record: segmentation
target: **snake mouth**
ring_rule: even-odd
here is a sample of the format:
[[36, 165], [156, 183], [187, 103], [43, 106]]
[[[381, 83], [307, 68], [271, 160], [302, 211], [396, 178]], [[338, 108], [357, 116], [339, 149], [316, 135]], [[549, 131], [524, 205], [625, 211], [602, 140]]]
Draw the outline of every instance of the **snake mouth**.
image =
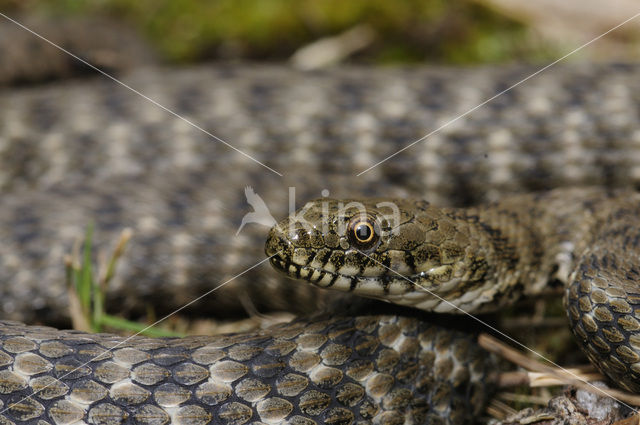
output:
[[327, 289], [336, 290], [344, 292], [353, 292], [359, 295], [367, 297], [380, 298], [398, 295], [403, 295], [414, 290], [413, 284], [409, 281], [398, 276], [387, 274], [376, 276], [348, 275], [307, 265], [296, 264], [279, 252], [270, 257], [270, 262], [275, 269], [293, 279], [307, 281], [320, 288]]
[[292, 278], [297, 279], [302, 279], [310, 282], [317, 286], [325, 288], [331, 288], [339, 278], [348, 279], [352, 282], [356, 282], [358, 278], [354, 276], [346, 276], [338, 273], [322, 270], [306, 265], [300, 265], [287, 260], [280, 255], [277, 254], [270, 258], [270, 262], [274, 268]]
[[[289, 270], [290, 269], [289, 265], [294, 265], [287, 261], [282, 257], [280, 253], [274, 253], [269, 259], [270, 264], [277, 270], [289, 276], [291, 274]], [[295, 275], [290, 277], [296, 277]]]
[[386, 302], [413, 307], [430, 311], [451, 312], [453, 311], [450, 303], [442, 303], [440, 297], [434, 297], [430, 291], [416, 290], [416, 286], [412, 281], [399, 276], [385, 275], [373, 277], [361, 276], [351, 276], [325, 270], [318, 269], [307, 265], [299, 265], [285, 260], [278, 256], [274, 256], [270, 260], [274, 268], [291, 278], [304, 280], [320, 288], [345, 292], [350, 292], [362, 297], [378, 299]]
[[[288, 277], [297, 280], [304, 280], [320, 288], [352, 293], [361, 296], [433, 311], [451, 312], [450, 303], [442, 303], [439, 296], [434, 296], [431, 291], [437, 292], [444, 289], [441, 283], [425, 278], [424, 272], [417, 276], [405, 276], [392, 272], [371, 276], [359, 274], [349, 275], [312, 266], [313, 258], [309, 258], [304, 264], [299, 264], [293, 261], [294, 247], [285, 239], [274, 235], [268, 239], [265, 251], [270, 257], [269, 261], [274, 268]], [[450, 284], [445, 286], [450, 286], [456, 282], [455, 278]]]

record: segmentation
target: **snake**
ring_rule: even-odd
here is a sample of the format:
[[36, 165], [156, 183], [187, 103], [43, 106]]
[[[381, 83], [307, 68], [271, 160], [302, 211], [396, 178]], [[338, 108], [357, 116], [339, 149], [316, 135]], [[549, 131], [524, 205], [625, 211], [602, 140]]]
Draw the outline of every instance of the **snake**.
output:
[[[468, 423], [480, 412], [491, 385], [495, 361], [474, 344], [472, 334], [437, 324], [437, 320], [420, 317], [411, 311], [392, 311], [383, 316], [384, 306], [365, 304], [251, 333], [178, 339], [129, 338], [25, 326], [14, 322], [0, 323], [2, 350], [0, 381], [6, 419], [19, 422], [49, 419], [56, 423], [248, 423], [256, 420], [266, 423]], [[273, 266], [287, 275], [316, 285], [439, 313], [494, 311], [525, 296], [535, 296], [554, 278], [566, 283], [565, 301], [571, 326], [588, 356], [601, 371], [626, 389], [638, 391], [640, 355], [634, 345], [640, 330], [635, 314], [640, 236], [634, 222], [640, 212], [640, 193], [589, 189], [559, 189], [542, 194], [513, 196], [484, 206], [461, 209], [436, 207], [425, 201], [401, 199], [339, 200], [321, 197], [271, 229], [264, 248]]]
[[640, 325], [637, 318], [640, 233], [635, 223], [640, 212], [640, 196], [634, 192], [609, 192], [598, 189], [563, 189], [539, 194], [514, 196], [480, 207], [462, 209], [440, 208], [421, 200], [319, 200], [311, 203], [301, 212], [281, 223], [270, 232], [265, 250], [274, 266], [291, 277], [306, 280], [319, 287], [354, 293], [424, 310], [442, 313], [480, 313], [498, 310], [520, 299], [537, 295], [554, 279], [566, 284], [564, 302], [571, 328], [590, 360], [615, 383], [629, 391], [640, 392], [640, 352], [638, 348]]
[[[420, 143], [369, 170], [375, 164], [481, 102], [535, 70], [523, 65], [480, 68], [415, 67], [398, 69], [345, 67], [308, 73], [277, 66], [199, 66], [176, 70], [153, 66], [123, 74], [122, 81], [215, 134], [252, 158], [214, 141], [185, 121], [174, 119], [111, 81], [95, 78], [2, 88], [0, 99], [0, 186], [4, 194], [0, 212], [0, 307], [6, 319], [64, 324], [65, 302], [61, 263], [63, 253], [93, 217], [98, 235], [107, 240], [128, 225], [137, 233], [120, 269], [111, 300], [133, 315], [159, 300], [168, 312], [255, 263], [264, 249], [276, 271], [254, 268], [193, 310], [232, 318], [242, 297], [250, 298], [260, 310], [287, 308], [304, 315], [292, 322], [249, 333], [167, 339], [90, 334], [6, 321], [0, 322], [0, 415], [5, 423], [439, 423], [468, 424], [479, 416], [495, 381], [495, 360], [475, 345], [475, 335], [451, 313], [495, 311], [524, 297], [537, 296], [551, 280], [563, 281], [569, 321], [586, 354], [607, 376], [627, 390], [638, 391], [637, 321], [635, 317], [638, 196], [638, 66], [632, 64], [564, 65], [514, 89]], [[299, 199], [319, 198], [283, 221], [266, 235], [260, 226], [249, 226], [234, 238], [241, 216], [248, 211], [243, 189], [248, 184], [282, 217], [295, 185]], [[340, 291], [317, 291], [283, 278], [281, 273]], [[341, 291], [384, 301], [364, 301], [332, 295]], [[395, 221], [379, 204], [397, 206]], [[363, 205], [355, 212], [342, 206]], [[326, 311], [308, 314], [321, 305]]]

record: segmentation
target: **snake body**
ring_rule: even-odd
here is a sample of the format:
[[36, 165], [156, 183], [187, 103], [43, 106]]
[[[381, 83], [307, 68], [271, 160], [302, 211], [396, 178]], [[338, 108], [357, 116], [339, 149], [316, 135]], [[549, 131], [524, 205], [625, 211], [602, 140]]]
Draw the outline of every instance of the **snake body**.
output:
[[[156, 68], [143, 69], [123, 77], [123, 81], [285, 175], [278, 176], [116, 84], [102, 79], [2, 90], [0, 97], [0, 240], [0, 281], [13, 283], [0, 286], [0, 307], [3, 317], [30, 322], [36, 320], [63, 324], [67, 309], [62, 261], [90, 220], [94, 220], [99, 251], [116, 238], [123, 227], [132, 227], [136, 232], [113, 282], [110, 302], [129, 314], [144, 313], [153, 304], [159, 314], [170, 312], [254, 264], [261, 256], [267, 228], [249, 224], [236, 236], [243, 215], [251, 211], [243, 189], [249, 184], [278, 218], [289, 213], [289, 187], [294, 187], [297, 206], [329, 189], [330, 197], [377, 196], [427, 199], [438, 206], [471, 205], [512, 194], [572, 186], [635, 188], [640, 184], [640, 133], [636, 125], [640, 109], [640, 68], [635, 65], [569, 65], [538, 76], [360, 176], [355, 175], [536, 70], [523, 66], [466, 69], [430, 68], [393, 69], [345, 68], [306, 74], [275, 66], [235, 67], [204, 66], [176, 70]], [[221, 289], [207, 302], [193, 306], [193, 311], [230, 317], [243, 311], [237, 299], [250, 298], [259, 311], [291, 309], [299, 314], [310, 310], [321, 296], [281, 282], [275, 273], [258, 267]]]
[[[30, 327], [8, 322], [0, 324], [3, 368], [0, 377], [6, 418], [15, 421], [51, 420], [59, 424], [83, 420], [93, 423], [141, 422], [146, 423], [247, 423], [258, 420], [267, 423], [468, 423], [478, 414], [492, 384], [494, 361], [474, 345], [472, 334], [432, 324], [413, 309], [375, 315], [385, 308], [374, 303], [310, 318], [252, 333], [180, 339], [134, 339]], [[636, 259], [640, 253], [640, 233], [633, 223], [640, 212], [640, 194], [598, 189], [559, 189], [539, 195], [517, 195], [480, 207], [461, 209], [435, 207], [424, 201], [378, 199], [366, 201], [324, 199], [315, 200], [271, 230], [265, 249], [274, 266], [289, 275], [327, 287], [436, 312], [456, 312], [456, 306], [470, 313], [495, 310], [525, 296], [537, 295], [552, 278], [566, 283], [569, 317], [586, 353], [604, 373], [630, 391], [639, 389], [636, 305], [638, 291]], [[384, 210], [392, 203], [398, 208], [396, 217]], [[371, 233], [356, 234], [363, 224]]]
[[[531, 73], [532, 67], [469, 69], [340, 69], [305, 74], [278, 67], [203, 67], [180, 70], [144, 69], [125, 77], [123, 81], [285, 175], [281, 177], [146, 102], [108, 81], [63, 82], [46, 86], [1, 89], [0, 105], [0, 187], [4, 193], [0, 211], [0, 305], [4, 317], [59, 322], [65, 309], [61, 257], [91, 217], [102, 240], [110, 240], [124, 226], [133, 226], [137, 232], [114, 288], [114, 300], [131, 312], [145, 310], [140, 300], [161, 300], [169, 311], [243, 270], [259, 258], [264, 234], [256, 225], [233, 237], [245, 209], [244, 185], [252, 185], [277, 215], [284, 215], [290, 186], [296, 185], [298, 199], [316, 198], [325, 188], [335, 197], [358, 195], [427, 199], [441, 209], [421, 201], [397, 201], [403, 211], [399, 237], [379, 234], [376, 247], [352, 246], [346, 233], [303, 235], [294, 241], [272, 233], [266, 247], [276, 267], [319, 284], [423, 308], [454, 312], [452, 306], [425, 294], [426, 288], [469, 312], [487, 311], [540, 291], [550, 278], [566, 281], [569, 318], [589, 357], [608, 375], [628, 389], [638, 390], [637, 322], [635, 312], [638, 198], [632, 190], [640, 184], [639, 67], [635, 65], [564, 66], [518, 87], [419, 144], [356, 178], [358, 173]], [[247, 334], [155, 340], [89, 334], [0, 322], [0, 415], [6, 423], [279, 423], [465, 423], [477, 417], [491, 385], [494, 362], [473, 344], [473, 334], [433, 324], [415, 310], [365, 304]], [[237, 310], [238, 298], [249, 297], [261, 309], [292, 308], [304, 313], [322, 301], [334, 307], [334, 301], [263, 270], [252, 270], [199, 309], [227, 316]], [[559, 189], [539, 195], [511, 195], [545, 189], [596, 185], [599, 189]], [[450, 205], [473, 205], [488, 200], [487, 206], [451, 210]], [[326, 269], [301, 271], [307, 264]]]
[[488, 394], [492, 363], [474, 343], [469, 334], [436, 326], [415, 317], [355, 313], [351, 316], [317, 316], [254, 333], [178, 339], [147, 339], [138, 337], [128, 340], [110, 335], [93, 335], [6, 322], [0, 323], [0, 339], [2, 343], [2, 364], [0, 371], [1, 417], [5, 423], [85, 423], [203, 424], [286, 423], [298, 424], [407, 423], [467, 423], [480, 412]]

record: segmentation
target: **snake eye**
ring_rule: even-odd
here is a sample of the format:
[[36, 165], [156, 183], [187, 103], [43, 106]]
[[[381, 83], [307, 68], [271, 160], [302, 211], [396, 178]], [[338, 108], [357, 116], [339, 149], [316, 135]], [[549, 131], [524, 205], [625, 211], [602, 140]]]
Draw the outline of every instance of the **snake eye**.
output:
[[374, 236], [374, 232], [372, 226], [368, 222], [364, 222], [357, 225], [354, 229], [354, 235], [357, 240], [362, 243], [366, 243], [370, 241]]
[[348, 235], [351, 243], [361, 248], [371, 248], [377, 241], [380, 233], [376, 231], [376, 225], [375, 221], [372, 217], [364, 216], [356, 216], [350, 221], [348, 229]]

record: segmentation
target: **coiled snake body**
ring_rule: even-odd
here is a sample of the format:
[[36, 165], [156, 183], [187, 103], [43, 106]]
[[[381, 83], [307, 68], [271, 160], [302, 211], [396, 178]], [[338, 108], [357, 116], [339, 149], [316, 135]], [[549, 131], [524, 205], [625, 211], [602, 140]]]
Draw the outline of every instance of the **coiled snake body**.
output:
[[[137, 422], [142, 423], [246, 423], [252, 421], [302, 423], [417, 423], [432, 422], [457, 423], [471, 420], [481, 407], [491, 380], [492, 359], [473, 345], [471, 335], [433, 325], [403, 311], [394, 315], [364, 313], [361, 306], [358, 313], [318, 317], [253, 333], [226, 336], [160, 340], [137, 338], [120, 343], [123, 338], [67, 332], [3, 322], [1, 329], [4, 368], [0, 373], [0, 384], [6, 417], [17, 422], [45, 418], [60, 424], [80, 420], [97, 423]], [[540, 292], [552, 277], [567, 282], [567, 304], [572, 327], [590, 357], [604, 373], [627, 389], [639, 390], [639, 354], [633, 343], [639, 338], [636, 315], [637, 281], [640, 234], [633, 222], [640, 212], [639, 194], [585, 189], [562, 189], [538, 195], [519, 195], [482, 207], [463, 209], [436, 208], [423, 201], [394, 200], [398, 215], [393, 218], [379, 206], [382, 200], [360, 202], [364, 209], [353, 208], [354, 200], [319, 199], [272, 229], [265, 249], [273, 265], [290, 275], [327, 287], [435, 311], [454, 312], [457, 306], [471, 313], [496, 309], [519, 298]]]
[[[91, 217], [104, 240], [128, 224], [138, 231], [115, 288], [115, 299], [131, 312], [145, 310], [139, 300], [162, 299], [168, 311], [258, 260], [264, 235], [256, 225], [233, 238], [245, 206], [242, 188], [251, 184], [270, 206], [286, 205], [287, 187], [295, 183], [299, 199], [309, 199], [329, 188], [332, 196], [369, 195], [398, 197], [399, 222], [379, 220], [380, 210], [367, 202], [366, 224], [354, 242], [352, 215], [324, 197], [307, 209], [307, 228], [287, 220], [271, 233], [266, 248], [274, 267], [324, 286], [452, 314], [457, 306], [471, 313], [493, 310], [524, 296], [537, 295], [551, 278], [566, 282], [569, 318], [590, 359], [623, 387], [638, 391], [637, 317], [638, 197], [632, 189], [640, 183], [638, 70], [636, 65], [565, 67], [526, 83], [425, 142], [360, 176], [354, 175], [420, 136], [530, 73], [529, 68], [374, 70], [348, 69], [306, 74], [276, 67], [171, 70], [148, 69], [124, 81], [286, 175], [282, 178], [205, 137], [195, 129], [102, 80], [34, 88], [4, 89], [0, 98], [0, 186], [4, 191], [0, 214], [0, 302], [4, 317], [59, 321], [64, 307], [59, 243], [79, 235]], [[441, 326], [415, 309], [346, 301], [338, 307], [329, 299], [333, 311], [254, 333], [164, 340], [93, 335], [6, 322], [0, 324], [0, 416], [5, 423], [296, 423], [465, 423], [477, 417], [491, 385], [494, 362], [474, 345], [471, 334]], [[235, 299], [247, 294], [261, 308], [291, 307], [307, 313], [321, 295], [263, 270], [254, 270], [200, 309], [228, 314]], [[408, 198], [427, 199], [435, 205], [490, 203], [469, 209], [440, 209]], [[512, 194], [569, 186], [540, 194]]]

